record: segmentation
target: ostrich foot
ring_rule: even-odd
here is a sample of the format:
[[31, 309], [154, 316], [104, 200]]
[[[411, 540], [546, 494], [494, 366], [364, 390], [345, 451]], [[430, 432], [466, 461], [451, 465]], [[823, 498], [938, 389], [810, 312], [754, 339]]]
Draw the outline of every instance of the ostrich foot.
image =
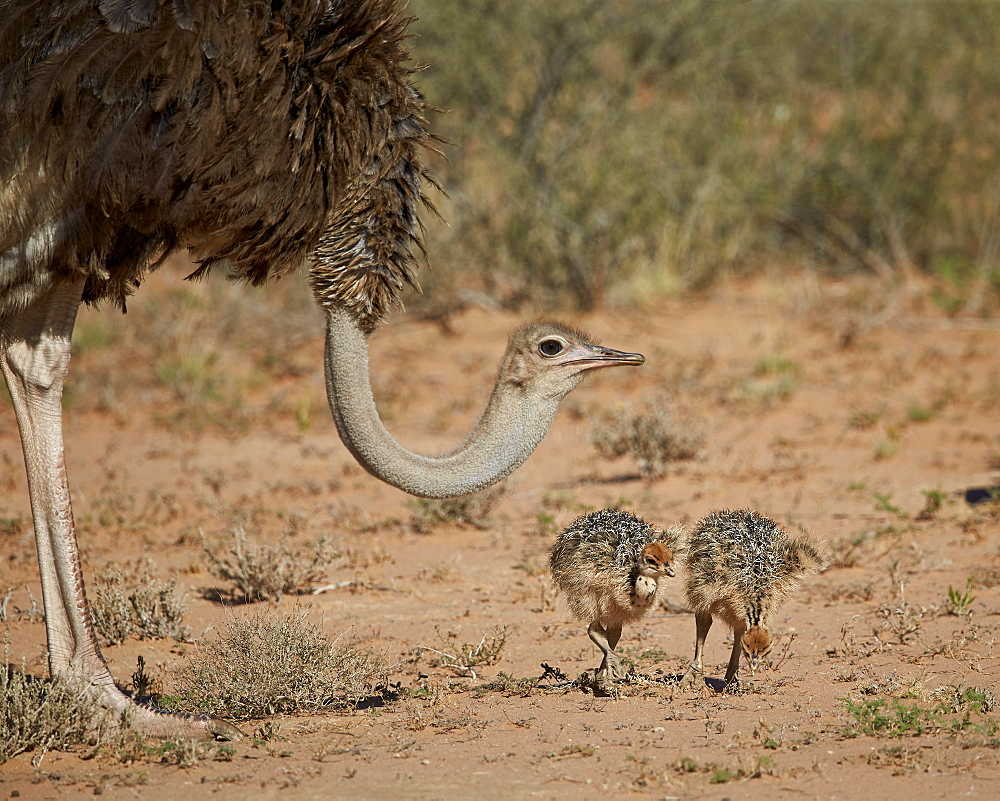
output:
[[113, 684], [91, 680], [91, 693], [95, 701], [109, 713], [112, 724], [132, 730], [142, 736], [164, 739], [194, 739], [205, 740], [218, 739], [236, 741], [243, 739], [246, 735], [235, 725], [214, 717], [161, 710], [150, 704], [136, 703], [126, 696]]
[[618, 657], [615, 653], [609, 651], [596, 672], [596, 676], [601, 678], [605, 681], [618, 681], [624, 678], [625, 672]]
[[704, 672], [691, 666], [678, 682], [680, 687], [693, 689], [703, 687], [705, 684]]
[[595, 672], [594, 680], [592, 684], [592, 688], [595, 696], [613, 697], [617, 696], [616, 681], [609, 670], [599, 670]]

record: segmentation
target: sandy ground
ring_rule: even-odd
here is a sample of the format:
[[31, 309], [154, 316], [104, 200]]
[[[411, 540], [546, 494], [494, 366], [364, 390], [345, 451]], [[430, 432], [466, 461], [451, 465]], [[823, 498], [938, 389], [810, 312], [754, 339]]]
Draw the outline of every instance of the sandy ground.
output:
[[[575, 321], [608, 346], [644, 352], [646, 366], [591, 376], [566, 402], [550, 435], [513, 478], [485, 528], [443, 522], [419, 532], [410, 499], [354, 467], [323, 408], [320, 322], [273, 330], [242, 349], [240, 333], [213, 345], [212, 374], [240, 376], [250, 362], [257, 377], [238, 381], [242, 394], [188, 396], [164, 386], [164, 354], [127, 335], [106, 346], [91, 342], [76, 356], [66, 417], [68, 458], [86, 573], [145, 557], [160, 577], [178, 574], [195, 639], [213, 639], [233, 616], [301, 610], [325, 630], [385, 654], [404, 693], [381, 704], [276, 719], [270, 740], [239, 741], [225, 759], [203, 759], [191, 767], [60, 753], [21, 755], [0, 767], [0, 796], [45, 800], [99, 794], [115, 798], [600, 798], [1000, 798], [1000, 744], [994, 711], [946, 714], [920, 732], [862, 734], [846, 706], [880, 700], [928, 710], [969, 687], [999, 696], [1000, 509], [966, 502], [966, 489], [1000, 485], [1000, 329], [995, 321], [947, 319], [932, 304], [871, 284], [764, 280], [720, 289], [707, 298], [600, 312]], [[674, 686], [693, 652], [694, 618], [683, 611], [682, 574], [670, 582], [667, 605], [625, 631], [620, 648], [636, 672], [615, 697], [602, 697], [549, 677], [530, 689], [494, 680], [542, 676], [544, 663], [573, 679], [598, 664], [598, 653], [549, 583], [545, 561], [555, 533], [583, 511], [618, 504], [657, 524], [691, 523], [715, 508], [750, 507], [830, 544], [835, 566], [806, 581], [775, 620], [774, 665], [733, 695]], [[521, 321], [513, 315], [475, 308], [450, 318], [451, 330], [401, 314], [372, 341], [376, 392], [390, 429], [414, 450], [443, 452], [463, 437], [484, 403], [506, 335]], [[262, 541], [298, 544], [334, 536], [345, 554], [328, 573], [330, 591], [234, 608], [206, 598], [220, 582], [206, 571], [197, 531], [216, 541], [239, 519]], [[45, 675], [44, 625], [30, 619], [31, 593], [40, 598], [20, 451], [12, 410], [0, 406], [0, 517], [3, 521], [1, 587], [14, 587], [5, 625], [11, 663]], [[631, 459], [600, 459], [590, 440], [608, 411], [641, 412], [663, 402], [683, 429], [705, 437], [696, 459], [675, 463], [661, 480], [643, 481]], [[126, 685], [140, 655], [163, 688], [198, 645], [133, 640], [105, 650], [114, 675]], [[478, 667], [474, 678], [438, 664], [432, 649], [475, 642], [506, 625], [507, 639], [497, 664]], [[254, 293], [234, 325], [256, 329], [283, 312]], [[717, 625], [708, 639], [706, 673], [721, 677], [732, 639]], [[975, 599], [961, 611], [948, 601], [967, 592]], [[80, 330], [88, 329], [104, 312], [84, 312]], [[150, 325], [140, 312], [123, 330]], [[151, 298], [169, 285], [157, 276]]]

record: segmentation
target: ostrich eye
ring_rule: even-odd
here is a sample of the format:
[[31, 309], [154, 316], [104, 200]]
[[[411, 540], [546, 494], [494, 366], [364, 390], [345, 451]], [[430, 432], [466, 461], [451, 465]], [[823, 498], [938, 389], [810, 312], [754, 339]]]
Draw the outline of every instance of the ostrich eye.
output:
[[556, 339], [546, 339], [538, 344], [538, 349], [541, 354], [546, 357], [554, 357], [558, 355], [564, 350], [564, 346], [562, 342]]
[[661, 565], [657, 560], [651, 557], [647, 557], [646, 562], [647, 566], [653, 568], [657, 568]]

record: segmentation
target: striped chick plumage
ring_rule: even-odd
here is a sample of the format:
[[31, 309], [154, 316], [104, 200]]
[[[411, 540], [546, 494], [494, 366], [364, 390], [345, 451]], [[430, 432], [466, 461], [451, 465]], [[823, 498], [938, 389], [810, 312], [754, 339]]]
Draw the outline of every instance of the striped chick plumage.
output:
[[551, 553], [550, 562], [553, 578], [565, 596], [570, 609], [577, 618], [590, 624], [588, 634], [605, 655], [598, 672], [599, 679], [621, 678], [620, 664], [614, 650], [620, 637], [623, 624], [635, 622], [649, 611], [656, 602], [664, 576], [673, 576], [673, 547], [680, 538], [679, 530], [659, 530], [628, 511], [605, 509], [579, 517], [559, 535]]
[[701, 674], [703, 644], [713, 618], [722, 619], [735, 633], [735, 642], [726, 676], [727, 685], [736, 677], [741, 652], [746, 656], [752, 671], [771, 650], [772, 640], [767, 628], [770, 618], [806, 574], [821, 569], [825, 559], [819, 547], [804, 537], [791, 537], [773, 521], [752, 510], [720, 510], [712, 513], [700, 521], [688, 535], [685, 556], [687, 601], [695, 613], [698, 630], [694, 660], [684, 679], [693, 683]]

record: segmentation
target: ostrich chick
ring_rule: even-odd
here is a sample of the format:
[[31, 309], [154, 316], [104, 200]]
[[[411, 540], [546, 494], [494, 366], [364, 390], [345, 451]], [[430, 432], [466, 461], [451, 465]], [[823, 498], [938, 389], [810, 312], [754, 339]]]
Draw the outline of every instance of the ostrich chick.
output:
[[730, 685], [737, 675], [741, 653], [746, 656], [750, 669], [753, 673], [772, 649], [772, 638], [767, 629], [768, 621], [805, 574], [821, 569], [825, 560], [817, 546], [805, 538], [788, 536], [776, 523], [752, 510], [714, 512], [700, 521], [690, 533], [686, 544], [685, 561], [687, 571], [686, 598], [696, 617], [696, 645], [694, 658], [681, 683], [692, 687], [703, 679], [702, 659], [705, 640], [715, 616], [725, 622], [734, 631], [734, 643], [725, 679], [726, 685]]
[[579, 517], [559, 535], [551, 554], [550, 563], [553, 578], [566, 597], [570, 609], [577, 618], [589, 623], [588, 634], [605, 655], [596, 675], [599, 683], [621, 678], [623, 674], [619, 660], [614, 650], [620, 638], [623, 624], [637, 621], [655, 604], [662, 576], [673, 576], [673, 550], [668, 546], [679, 536], [677, 532], [659, 530], [628, 512], [606, 509]]

